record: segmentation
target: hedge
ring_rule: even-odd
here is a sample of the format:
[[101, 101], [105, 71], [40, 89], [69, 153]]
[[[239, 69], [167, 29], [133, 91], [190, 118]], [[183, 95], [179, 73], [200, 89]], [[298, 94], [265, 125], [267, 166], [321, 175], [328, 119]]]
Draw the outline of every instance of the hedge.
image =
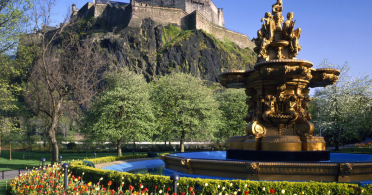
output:
[[[196, 194], [209, 194], [230, 193], [239, 192], [240, 195], [243, 191], [249, 191], [249, 194], [271, 194], [270, 191], [274, 194], [295, 194], [333, 194], [337, 195], [342, 194], [348, 195], [355, 194], [372, 194], [372, 187], [361, 188], [357, 184], [337, 183], [307, 182], [296, 182], [278, 181], [274, 182], [241, 180], [214, 180], [210, 179], [188, 178], [183, 177], [179, 181], [178, 192], [187, 192], [189, 187], [193, 187]], [[150, 190], [156, 187], [166, 193], [168, 188], [172, 188], [172, 182], [169, 177], [165, 176], [133, 174], [124, 172], [113, 171], [97, 169], [80, 165], [83, 163], [78, 161], [71, 164], [71, 170], [75, 176], [84, 174], [84, 180], [93, 182], [94, 183], [99, 181], [102, 179], [101, 183], [106, 184], [110, 181], [112, 181], [111, 188], [116, 189], [124, 182], [123, 189], [128, 189], [130, 185], [137, 187], [141, 184]]]

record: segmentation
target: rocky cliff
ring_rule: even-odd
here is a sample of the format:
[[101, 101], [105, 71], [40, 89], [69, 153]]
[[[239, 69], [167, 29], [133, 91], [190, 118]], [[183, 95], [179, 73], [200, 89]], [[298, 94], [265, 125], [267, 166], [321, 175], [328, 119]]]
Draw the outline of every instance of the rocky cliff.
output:
[[256, 54], [248, 48], [242, 49], [235, 44], [227, 39], [223, 42], [217, 39], [201, 30], [192, 30], [184, 31], [176, 25], [170, 25], [166, 26], [158, 25], [150, 19], [146, 19], [142, 21], [141, 28], [134, 28], [128, 27], [115, 31], [115, 29], [110, 32], [89, 30], [85, 39], [98, 42], [102, 48], [113, 54], [114, 58], [120, 66], [127, 66], [131, 69], [143, 73], [148, 80], [152, 80], [162, 75], [174, 72], [185, 72], [202, 78], [202, 79], [214, 82], [218, 81], [217, 75], [224, 71], [231, 70], [246, 69], [250, 69], [256, 61]]

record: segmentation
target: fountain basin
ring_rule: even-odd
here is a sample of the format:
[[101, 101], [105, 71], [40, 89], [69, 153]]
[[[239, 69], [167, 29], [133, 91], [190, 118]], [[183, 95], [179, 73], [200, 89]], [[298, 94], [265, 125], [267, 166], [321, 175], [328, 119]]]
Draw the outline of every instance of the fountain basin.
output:
[[276, 180], [299, 181], [326, 181], [347, 182], [368, 180], [372, 180], [372, 155], [344, 154], [339, 154], [335, 153], [331, 154], [331, 160], [325, 161], [309, 162], [311, 161], [292, 162], [284, 161], [280, 162], [260, 161], [250, 161], [226, 159], [226, 152], [217, 158], [217, 156], [213, 153], [189, 153], [166, 155], [161, 158], [165, 164], [165, 168], [177, 171], [183, 173], [199, 175], [207, 175], [217, 177], [223, 177], [254, 180]]

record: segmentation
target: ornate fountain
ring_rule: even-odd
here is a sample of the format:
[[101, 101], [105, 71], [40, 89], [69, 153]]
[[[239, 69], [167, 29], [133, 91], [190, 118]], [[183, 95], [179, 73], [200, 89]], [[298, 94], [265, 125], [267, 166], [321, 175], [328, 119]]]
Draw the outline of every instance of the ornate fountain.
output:
[[248, 122], [245, 136], [232, 137], [230, 143], [230, 149], [226, 151], [226, 159], [214, 158], [215, 152], [208, 152], [212, 157], [204, 153], [169, 154], [161, 157], [165, 164], [165, 168], [184, 173], [191, 174], [257, 180], [328, 181], [348, 182], [353, 181], [372, 180], [372, 161], [369, 155], [365, 158], [356, 154], [331, 154], [325, 150], [325, 141], [323, 137], [314, 136], [314, 126], [310, 121], [312, 116], [307, 112], [308, 102], [312, 100], [309, 96], [309, 88], [318, 87], [323, 87], [334, 84], [338, 79], [340, 71], [336, 69], [314, 69], [310, 61], [295, 59], [301, 49], [299, 42], [301, 28], [295, 29], [295, 23], [292, 12], [288, 13], [286, 22], [282, 14], [283, 9], [282, 0], [278, 0], [272, 7], [272, 14], [268, 11], [261, 20], [263, 24], [261, 29], [257, 33], [256, 46], [255, 51], [258, 55], [258, 60], [253, 69], [249, 70], [228, 71], [219, 75], [221, 84], [228, 88], [244, 88], [247, 96], [248, 111], [244, 121]]
[[337, 69], [313, 69], [310, 61], [295, 59], [302, 47], [298, 44], [301, 33], [300, 27], [296, 29], [292, 11], [288, 13], [286, 22], [282, 14], [282, 0], [278, 0], [272, 7], [272, 13], [266, 12], [265, 17], [261, 19], [263, 23], [261, 28], [257, 33], [257, 37], [254, 41], [256, 45], [254, 49], [258, 56], [258, 60], [253, 69], [249, 70], [228, 71], [219, 75], [220, 83], [226, 88], [244, 88], [247, 96], [248, 112], [245, 119], [248, 123], [245, 136], [231, 138], [230, 148], [227, 152], [227, 158], [231, 159], [284, 161], [310, 161], [329, 160], [329, 152], [325, 150], [325, 142], [323, 137], [314, 136], [314, 125], [310, 122], [311, 114], [306, 111], [311, 100], [309, 96], [309, 88], [316, 87], [324, 87], [335, 83], [340, 73]]

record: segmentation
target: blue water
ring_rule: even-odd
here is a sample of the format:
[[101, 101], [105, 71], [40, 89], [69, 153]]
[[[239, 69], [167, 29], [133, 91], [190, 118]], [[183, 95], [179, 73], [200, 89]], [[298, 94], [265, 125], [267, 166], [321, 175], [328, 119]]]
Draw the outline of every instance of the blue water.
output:
[[[182, 177], [200, 178], [232, 180], [236, 178], [218, 177], [201, 175], [197, 175], [187, 174], [164, 168], [165, 166], [164, 162], [159, 159], [154, 160], [149, 160], [139, 161], [113, 165], [102, 168], [102, 169], [107, 170], [111, 170], [123, 172], [127, 172], [137, 174], [139, 173], [142, 174], [159, 175], [170, 176], [174, 173], [178, 173]], [[185, 158], [217, 160], [233, 160], [231, 159], [226, 159], [226, 151], [214, 151], [212, 152], [200, 152], [182, 153], [170, 154], [173, 156], [183, 157]], [[372, 155], [364, 154], [355, 154], [335, 153], [331, 153], [329, 162], [350, 162], [348, 163], [357, 162], [372, 162]], [[372, 184], [372, 181], [360, 181], [362, 186]]]

